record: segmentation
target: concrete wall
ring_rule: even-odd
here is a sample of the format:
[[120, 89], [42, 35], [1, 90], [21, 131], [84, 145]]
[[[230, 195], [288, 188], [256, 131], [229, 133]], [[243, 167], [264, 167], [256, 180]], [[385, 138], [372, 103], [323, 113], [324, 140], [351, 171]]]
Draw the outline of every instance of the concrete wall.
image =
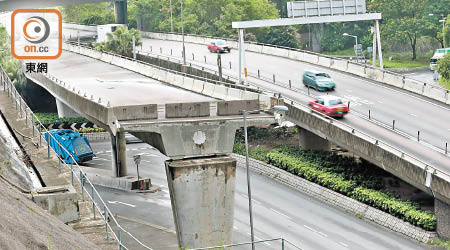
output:
[[66, 186], [58, 186], [39, 188], [32, 191], [32, 199], [37, 205], [46, 210], [51, 214], [59, 219], [65, 223], [75, 221], [79, 219], [78, 206], [78, 195], [72, 185], [68, 185]]
[[436, 230], [439, 236], [448, 240], [450, 240], [450, 205], [446, 204], [446, 203], [439, 200], [440, 199], [435, 199], [435, 214], [437, 221], [437, 225]]
[[179, 246], [182, 249], [205, 247], [232, 243], [233, 229], [236, 164], [236, 160], [230, 157], [215, 157], [211, 158], [204, 158], [198, 159], [166, 162], [166, 170], [172, 205]]
[[56, 103], [58, 115], [61, 118], [67, 117], [68, 118], [75, 118], [80, 117], [80, 115], [68, 106], [62, 102], [57, 99], [56, 98]]
[[316, 135], [307, 130], [300, 127], [296, 127], [298, 128], [299, 138], [299, 146], [304, 150], [321, 150], [330, 151], [331, 149], [331, 142]]

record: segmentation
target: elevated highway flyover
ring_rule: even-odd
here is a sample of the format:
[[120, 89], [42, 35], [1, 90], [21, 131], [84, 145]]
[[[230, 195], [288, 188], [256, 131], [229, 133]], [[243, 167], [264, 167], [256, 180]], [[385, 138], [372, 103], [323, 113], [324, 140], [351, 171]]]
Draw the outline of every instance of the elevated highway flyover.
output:
[[[354, 98], [353, 114], [349, 115], [341, 121], [330, 120], [319, 115], [310, 112], [304, 105], [311, 97], [303, 93], [302, 87], [290, 89], [256, 78], [249, 79], [251, 84], [276, 93], [281, 93], [290, 109], [286, 115], [287, 119], [292, 121], [303, 128], [304, 138], [303, 142], [310, 145], [317, 145], [320, 138], [333, 142], [355, 153], [381, 167], [422, 190], [436, 197], [436, 208], [438, 220], [438, 231], [442, 235], [449, 232], [445, 214], [449, 214], [450, 194], [449, 159], [447, 155], [426, 143], [411, 140], [407, 134], [380, 126], [362, 115], [358, 114], [358, 107], [366, 107], [372, 104]], [[380, 97], [384, 95], [391, 96], [392, 102], [385, 101], [390, 105], [380, 105], [386, 109], [380, 111], [380, 115], [385, 112], [394, 113], [388, 109], [395, 109], [398, 105], [400, 109], [406, 108], [396, 104], [400, 100], [404, 103], [415, 105], [425, 104], [429, 110], [420, 113], [426, 115], [431, 111], [448, 112], [448, 108], [443, 104], [415, 95], [365, 79], [352, 76], [343, 76], [345, 80], [338, 88], [350, 83], [357, 85], [356, 90], [364, 92], [379, 93]], [[268, 65], [277, 65], [285, 59], [277, 57], [266, 59], [273, 62]], [[89, 50], [71, 47], [71, 50], [87, 55], [92, 54]], [[138, 72], [135, 66], [124, 63], [117, 63], [123, 67]], [[106, 61], [111, 61], [98, 55], [93, 57]], [[424, 124], [413, 120], [411, 126]], [[307, 64], [308, 68], [324, 68]], [[158, 43], [156, 40], [152, 40], [152, 46]], [[339, 76], [343, 73], [330, 71]], [[164, 41], [169, 47], [171, 42]], [[200, 64], [206, 68], [209, 64]], [[191, 63], [197, 64], [199, 62], [191, 61]], [[441, 134], [435, 138], [442, 138]], [[318, 143], [326, 146], [327, 143]], [[264, 63], [257, 66], [263, 67]], [[407, 122], [411, 117], [406, 117]], [[444, 214], [443, 218], [438, 216]], [[448, 117], [441, 117], [445, 120]]]

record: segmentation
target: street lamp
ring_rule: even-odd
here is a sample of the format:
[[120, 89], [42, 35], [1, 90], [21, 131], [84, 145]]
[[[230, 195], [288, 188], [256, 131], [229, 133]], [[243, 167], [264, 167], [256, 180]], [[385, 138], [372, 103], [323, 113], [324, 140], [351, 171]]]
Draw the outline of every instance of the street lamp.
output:
[[187, 64], [186, 61], [185, 47], [184, 30], [183, 12], [183, 0], [179, 1], [181, 2], [181, 17], [182, 33], [182, 47], [183, 45], [182, 51], [183, 61], [183, 65], [186, 65]]
[[170, 16], [171, 20], [170, 18], [171, 22], [171, 31], [173, 34], [173, 20], [172, 5], [172, 0], [170, 0]]
[[350, 35], [347, 33], [343, 33], [343, 36], [347, 36], [355, 38], [355, 45], [354, 49], [357, 62], [358, 62], [358, 55], [356, 53], [356, 48], [358, 44], [358, 40], [357, 36], [351, 35]]
[[446, 20], [444, 19], [438, 21], [441, 22], [442, 22], [443, 26], [442, 28], [443, 40], [443, 45], [444, 49], [446, 46], [445, 35], [444, 31], [445, 33], [445, 26]]
[[[252, 212], [251, 190], [250, 183], [249, 164], [248, 147], [247, 126], [247, 117], [248, 113], [253, 111], [247, 111], [243, 110], [244, 132], [245, 141], [246, 161], [247, 184], [248, 188], [248, 194], [249, 208], [250, 222], [251, 234], [252, 250], [255, 250], [254, 239], [253, 221]], [[282, 112], [288, 111], [288, 108], [285, 106], [280, 106], [282, 105], [278, 106], [274, 106], [272, 110]]]

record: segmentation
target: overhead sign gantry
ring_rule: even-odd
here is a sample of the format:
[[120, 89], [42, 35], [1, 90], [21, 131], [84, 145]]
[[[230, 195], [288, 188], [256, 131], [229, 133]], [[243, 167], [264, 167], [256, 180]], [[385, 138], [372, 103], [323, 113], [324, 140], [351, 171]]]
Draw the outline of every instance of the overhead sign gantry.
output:
[[257, 20], [233, 22], [231, 27], [239, 30], [239, 83], [246, 82], [246, 69], [245, 60], [244, 37], [244, 29], [249, 28], [267, 27], [306, 24], [345, 22], [374, 20], [375, 24], [373, 30], [373, 65], [375, 65], [376, 52], [378, 47], [380, 69], [383, 68], [383, 64], [379, 26], [379, 21], [382, 18], [381, 13], [367, 13], [365, 0], [304, 0], [304, 1], [287, 2], [288, 18]]

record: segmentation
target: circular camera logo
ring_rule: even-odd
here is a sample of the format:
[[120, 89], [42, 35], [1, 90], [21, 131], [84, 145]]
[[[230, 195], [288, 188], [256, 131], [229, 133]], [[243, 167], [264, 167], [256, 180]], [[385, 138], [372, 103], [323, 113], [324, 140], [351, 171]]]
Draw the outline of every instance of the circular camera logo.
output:
[[36, 16], [34, 16], [27, 19], [23, 27], [23, 33], [25, 37], [25, 39], [31, 43], [36, 44], [44, 42], [49, 36], [50, 34], [50, 26], [48, 22], [43, 18]]

